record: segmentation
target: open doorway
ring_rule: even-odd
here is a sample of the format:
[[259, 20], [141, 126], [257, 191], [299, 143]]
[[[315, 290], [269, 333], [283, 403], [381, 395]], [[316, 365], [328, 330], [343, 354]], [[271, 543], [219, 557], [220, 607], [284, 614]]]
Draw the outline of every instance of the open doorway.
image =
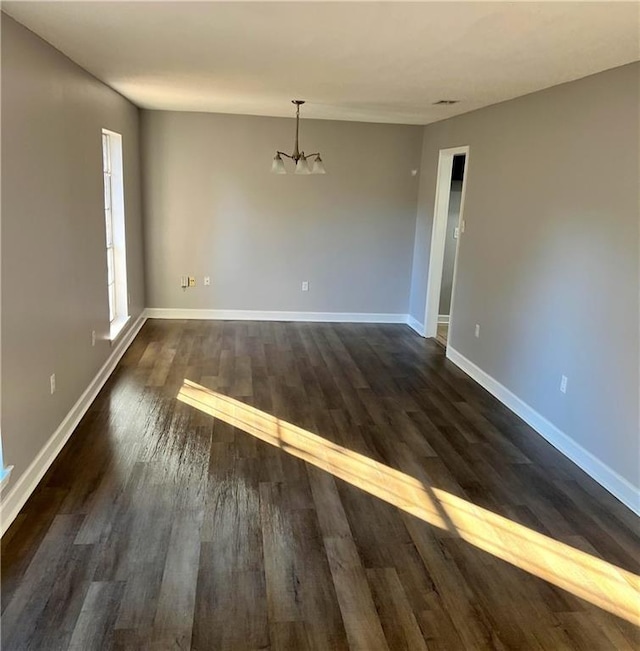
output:
[[430, 258], [425, 321], [425, 336], [434, 338], [446, 348], [449, 341], [453, 317], [453, 307], [458, 247], [460, 236], [464, 229], [462, 214], [464, 203], [465, 182], [469, 151], [468, 147], [441, 150], [439, 160]]
[[436, 338], [443, 346], [447, 346], [451, 307], [451, 301], [453, 290], [453, 280], [457, 249], [457, 241], [459, 237], [459, 226], [462, 189], [466, 159], [464, 153], [453, 156], [453, 163], [450, 189], [445, 242], [438, 314], [438, 321]]

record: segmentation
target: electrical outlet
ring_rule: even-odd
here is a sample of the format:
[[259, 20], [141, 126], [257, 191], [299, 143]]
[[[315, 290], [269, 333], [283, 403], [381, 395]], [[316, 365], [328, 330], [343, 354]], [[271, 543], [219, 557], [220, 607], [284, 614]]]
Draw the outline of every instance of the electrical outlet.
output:
[[203, 281], [204, 286], [210, 286], [210, 276], [205, 276], [204, 279], [204, 283]]
[[50, 392], [52, 396], [55, 393], [56, 389], [56, 376], [54, 372], [50, 377]]
[[305, 292], [309, 291], [309, 282], [307, 281], [302, 281], [301, 291]]
[[188, 287], [195, 287], [196, 285], [196, 281], [195, 277], [189, 277]]
[[454, 229], [454, 233], [453, 235], [454, 239], [458, 239], [459, 235], [459, 227], [455, 227]]
[[567, 390], [567, 386], [568, 380], [567, 376], [563, 375], [561, 376], [560, 391], [564, 394], [566, 394]]
[[95, 347], [96, 341], [96, 331], [94, 330], [92, 330], [91, 339], [91, 343], [92, 347]]
[[475, 326], [475, 337], [478, 338], [480, 337], [480, 326], [481, 325], [477, 324]]
[[188, 276], [181, 276], [180, 282], [183, 289], [187, 288], [189, 285], [189, 280]]

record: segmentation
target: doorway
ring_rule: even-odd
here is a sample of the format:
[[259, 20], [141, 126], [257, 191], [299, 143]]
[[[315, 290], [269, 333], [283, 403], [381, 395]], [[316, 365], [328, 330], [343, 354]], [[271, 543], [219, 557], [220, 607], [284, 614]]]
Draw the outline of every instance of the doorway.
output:
[[425, 336], [434, 338], [446, 348], [449, 342], [453, 318], [454, 295], [457, 259], [460, 237], [464, 230], [463, 210], [469, 151], [468, 147], [440, 150], [437, 180], [427, 293], [427, 300], [425, 318]]

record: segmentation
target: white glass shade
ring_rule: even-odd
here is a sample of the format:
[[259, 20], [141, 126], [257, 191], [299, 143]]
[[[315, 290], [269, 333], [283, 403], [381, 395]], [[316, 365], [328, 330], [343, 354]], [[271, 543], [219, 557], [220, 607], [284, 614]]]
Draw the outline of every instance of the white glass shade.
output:
[[296, 165], [295, 172], [297, 174], [310, 174], [311, 172], [308, 161], [305, 157], [301, 157], [298, 161]]
[[324, 164], [320, 156], [319, 155], [315, 158], [312, 169], [312, 174], [326, 174], [326, 170], [324, 166]]
[[274, 158], [272, 164], [271, 172], [277, 174], [287, 174], [284, 162], [278, 153]]

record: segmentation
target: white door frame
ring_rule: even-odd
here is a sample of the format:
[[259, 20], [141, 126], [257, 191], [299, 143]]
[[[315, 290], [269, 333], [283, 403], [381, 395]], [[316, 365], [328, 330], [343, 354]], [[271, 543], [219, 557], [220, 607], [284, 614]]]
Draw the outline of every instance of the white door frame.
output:
[[449, 324], [450, 333], [453, 316], [456, 275], [458, 259], [458, 252], [461, 236], [464, 230], [463, 212], [464, 208], [469, 162], [469, 146], [458, 147], [440, 150], [436, 182], [436, 191], [429, 261], [425, 317], [425, 337], [435, 337], [437, 333], [437, 327], [446, 238], [453, 161], [454, 155], [465, 155], [465, 167], [462, 188], [459, 219], [459, 227], [454, 266]]

